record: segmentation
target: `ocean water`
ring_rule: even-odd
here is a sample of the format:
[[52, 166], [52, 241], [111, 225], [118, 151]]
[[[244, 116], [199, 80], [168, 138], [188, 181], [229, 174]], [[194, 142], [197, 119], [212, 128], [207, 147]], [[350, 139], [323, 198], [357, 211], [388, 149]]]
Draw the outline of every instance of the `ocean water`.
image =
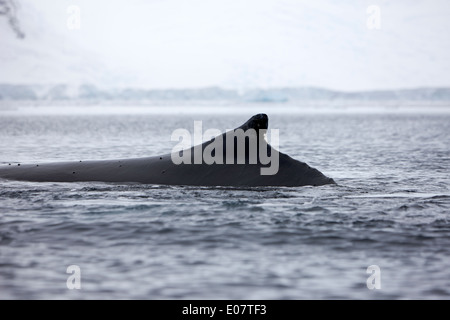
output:
[[[324, 109], [264, 104], [250, 106], [228, 106], [197, 108], [187, 106], [155, 107], [117, 107], [3, 107], [0, 111], [0, 165], [68, 160], [108, 159], [147, 156], [169, 152], [177, 142], [170, 141], [171, 132], [179, 127], [193, 131], [193, 120], [202, 120], [204, 129], [217, 128], [223, 131], [241, 125], [253, 114], [264, 112], [269, 115], [269, 128], [280, 129], [280, 150], [316, 168], [336, 181], [337, 185], [289, 188], [223, 188], [93, 183], [38, 183], [0, 180], [0, 299], [450, 299], [450, 111], [449, 107], [431, 108], [350, 108]], [[79, 266], [81, 289], [69, 289], [67, 268], [73, 265]], [[371, 289], [367, 287], [368, 266], [379, 266], [380, 289]]]

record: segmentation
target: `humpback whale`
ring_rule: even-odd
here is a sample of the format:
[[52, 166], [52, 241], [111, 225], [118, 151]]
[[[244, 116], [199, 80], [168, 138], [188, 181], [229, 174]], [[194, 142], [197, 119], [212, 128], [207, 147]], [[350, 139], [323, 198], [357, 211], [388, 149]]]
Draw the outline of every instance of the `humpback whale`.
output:
[[[303, 186], [307, 185], [316, 186], [336, 183], [332, 179], [306, 164], [278, 151], [263, 139], [259, 139], [268, 127], [268, 117], [264, 114], [257, 114], [239, 127], [224, 133], [196, 146], [167, 154], [141, 158], [63, 162], [13, 165], [0, 165], [0, 178], [11, 180], [16, 180], [40, 182], [73, 182], [92, 181], [116, 183], [133, 183], [167, 185], [216, 186], [240, 186], [244, 187], [261, 186]], [[221, 150], [225, 157], [233, 157], [236, 161], [232, 163], [227, 162], [207, 164], [203, 160], [200, 164], [194, 158], [198, 151], [204, 151], [208, 150], [212, 156], [219, 155]], [[239, 129], [246, 132], [253, 128], [253, 135], [245, 135], [244, 153], [239, 153], [238, 146], [231, 144], [233, 149], [227, 149], [226, 141], [231, 139], [229, 133]], [[263, 170], [269, 166], [260, 156], [265, 153], [269, 156], [277, 156], [278, 166], [275, 174], [262, 174]], [[256, 143], [256, 150], [265, 152], [257, 153], [256, 157], [251, 158], [252, 143]], [[212, 148], [212, 144], [218, 142], [219, 138], [223, 141], [222, 148]], [[178, 163], [174, 160], [183, 156], [189, 161]]]

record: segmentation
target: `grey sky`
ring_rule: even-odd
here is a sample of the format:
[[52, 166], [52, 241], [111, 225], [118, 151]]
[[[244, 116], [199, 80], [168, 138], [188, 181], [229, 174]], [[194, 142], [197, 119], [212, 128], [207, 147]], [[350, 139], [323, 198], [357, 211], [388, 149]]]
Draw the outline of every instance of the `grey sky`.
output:
[[[295, 86], [317, 86], [341, 90], [389, 89], [429, 86], [450, 86], [450, 38], [447, 33], [450, 28], [450, 2], [434, 0], [360, 1], [302, 0], [222, 0], [157, 0], [153, 1], [83, 0], [19, 0], [18, 18], [27, 37], [20, 41], [9, 28], [4, 18], [0, 22], [0, 83], [64, 83], [75, 84], [87, 82], [102, 86], [130, 86], [152, 88], [169, 88], [219, 86], [237, 88]], [[367, 25], [369, 4], [380, 7], [380, 29], [369, 29]], [[80, 29], [71, 30], [67, 24], [72, 15], [67, 9], [73, 4], [80, 9]]]

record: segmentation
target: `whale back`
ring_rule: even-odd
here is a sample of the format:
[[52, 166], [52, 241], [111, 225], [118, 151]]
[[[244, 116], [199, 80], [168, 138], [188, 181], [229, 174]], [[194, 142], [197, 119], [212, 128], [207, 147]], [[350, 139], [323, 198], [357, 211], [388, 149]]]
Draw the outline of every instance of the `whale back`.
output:
[[[94, 181], [122, 183], [133, 183], [179, 185], [212, 186], [294, 186], [334, 184], [333, 179], [327, 177], [317, 170], [276, 150], [266, 142], [262, 135], [268, 127], [268, 117], [264, 114], [257, 114], [235, 129], [225, 133], [201, 144], [181, 151], [177, 154], [166, 154], [152, 157], [128, 159], [85, 161], [14, 165], [3, 165], [0, 169], [0, 178], [15, 180], [46, 182], [61, 182]], [[212, 157], [221, 149], [213, 148], [213, 143], [217, 147], [217, 139], [222, 139], [222, 152], [224, 156], [223, 164], [214, 163], [210, 164], [204, 162], [196, 163], [195, 158], [195, 152], [205, 153], [207, 150]], [[225, 157], [231, 157], [226, 147], [228, 139], [232, 139], [232, 133], [240, 130], [244, 132], [251, 131], [249, 135], [245, 137], [244, 152], [239, 152], [237, 143], [233, 144], [233, 154], [231, 158], [232, 163], [227, 163]], [[270, 164], [264, 164], [260, 156], [265, 153], [267, 157], [278, 156], [278, 169], [275, 174], [263, 175], [261, 169], [267, 168]], [[188, 163], [174, 164], [173, 155], [182, 155], [189, 151], [191, 161]], [[250, 150], [254, 150], [256, 144], [257, 154], [256, 163], [250, 163]]]

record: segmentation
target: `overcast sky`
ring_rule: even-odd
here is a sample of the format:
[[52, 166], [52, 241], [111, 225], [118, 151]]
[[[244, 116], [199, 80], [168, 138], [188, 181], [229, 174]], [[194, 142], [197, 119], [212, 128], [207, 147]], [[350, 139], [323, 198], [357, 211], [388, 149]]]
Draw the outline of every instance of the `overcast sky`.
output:
[[[77, 84], [86, 82], [105, 87], [119, 87], [172, 88], [218, 86], [234, 88], [300, 86], [316, 86], [345, 91], [376, 89], [388, 89], [439, 86], [450, 86], [450, 0], [398, 0], [394, 1], [334, 0], [148, 0], [19, 0], [18, 17], [26, 37], [22, 40], [15, 37], [4, 18], [0, 20], [0, 83]], [[376, 5], [380, 10], [380, 28], [369, 29], [367, 22], [375, 16], [367, 11], [370, 5]], [[80, 29], [75, 28], [73, 11], [67, 12], [72, 4], [80, 9]]]

